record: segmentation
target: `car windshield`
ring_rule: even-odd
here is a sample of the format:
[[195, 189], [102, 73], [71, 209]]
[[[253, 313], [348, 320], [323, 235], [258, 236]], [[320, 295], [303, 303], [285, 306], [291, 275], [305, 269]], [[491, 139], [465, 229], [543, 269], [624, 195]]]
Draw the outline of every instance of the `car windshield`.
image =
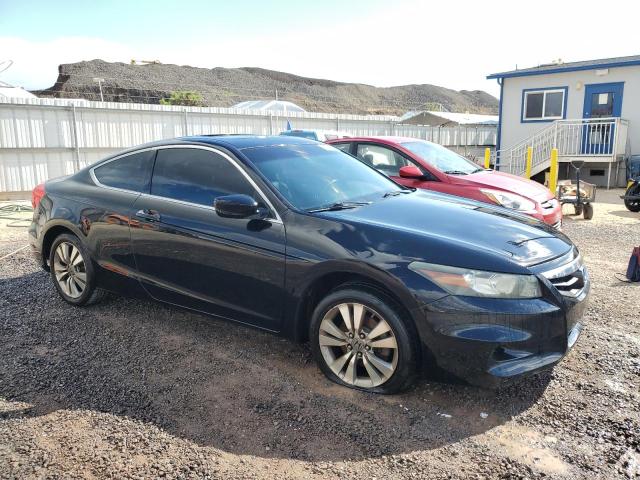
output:
[[353, 157], [333, 147], [324, 144], [304, 145], [276, 146], [249, 148], [242, 151], [275, 188], [295, 207], [302, 210], [314, 210], [339, 205], [347, 205], [356, 202], [367, 202], [380, 199], [389, 192], [404, 191], [402, 187]]
[[421, 158], [430, 165], [445, 173], [452, 174], [468, 174], [483, 170], [476, 164], [448, 149], [442, 146], [422, 141], [416, 141], [414, 142], [407, 142], [400, 144], [405, 148], [409, 150]]

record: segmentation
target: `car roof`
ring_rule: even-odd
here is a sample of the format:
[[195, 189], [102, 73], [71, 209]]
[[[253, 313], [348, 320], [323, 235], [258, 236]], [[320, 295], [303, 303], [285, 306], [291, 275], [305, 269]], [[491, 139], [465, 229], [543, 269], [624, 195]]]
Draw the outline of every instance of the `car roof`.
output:
[[179, 138], [180, 141], [203, 143], [225, 147], [230, 146], [239, 149], [272, 146], [298, 145], [319, 144], [316, 141], [300, 137], [273, 135], [268, 136], [254, 135], [199, 135]]
[[399, 144], [407, 142], [423, 141], [425, 140], [410, 137], [396, 136], [363, 136], [359, 137], [353, 137], [330, 140], [328, 143], [335, 143], [354, 142], [361, 141], [374, 142], [378, 142], [388, 144]]

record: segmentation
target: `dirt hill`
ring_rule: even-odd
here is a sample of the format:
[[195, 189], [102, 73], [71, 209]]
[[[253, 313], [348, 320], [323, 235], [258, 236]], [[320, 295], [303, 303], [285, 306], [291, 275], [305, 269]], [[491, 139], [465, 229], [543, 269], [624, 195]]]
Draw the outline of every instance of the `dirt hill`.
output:
[[480, 113], [497, 113], [498, 100], [484, 91], [457, 91], [438, 86], [426, 84], [381, 88], [368, 85], [309, 78], [260, 68], [216, 68], [210, 69], [164, 64], [134, 65], [93, 60], [60, 65], [57, 82], [51, 88], [33, 92], [40, 96], [100, 100], [98, 84], [93, 78], [102, 78], [104, 101], [147, 103], [159, 103], [160, 99], [169, 97], [174, 91], [195, 91], [202, 95], [204, 105], [228, 107], [245, 100], [273, 99], [277, 90], [279, 99], [292, 101], [309, 111], [324, 112], [384, 114], [401, 114], [409, 110], [432, 108], [432, 104], [441, 104], [449, 111]]

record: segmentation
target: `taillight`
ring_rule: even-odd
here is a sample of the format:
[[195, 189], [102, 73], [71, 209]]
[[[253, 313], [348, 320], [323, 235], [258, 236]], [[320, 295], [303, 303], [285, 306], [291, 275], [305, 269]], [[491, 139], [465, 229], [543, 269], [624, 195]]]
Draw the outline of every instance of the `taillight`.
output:
[[32, 195], [31, 199], [32, 207], [35, 209], [39, 204], [41, 200], [45, 193], [45, 185], [46, 184], [42, 183], [38, 185], [32, 190]]

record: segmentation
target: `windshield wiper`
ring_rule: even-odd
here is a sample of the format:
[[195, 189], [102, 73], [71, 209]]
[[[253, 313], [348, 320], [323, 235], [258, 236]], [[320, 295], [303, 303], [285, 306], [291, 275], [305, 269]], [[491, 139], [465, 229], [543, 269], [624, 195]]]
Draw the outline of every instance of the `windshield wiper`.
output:
[[407, 190], [402, 189], [404, 190], [399, 190], [387, 192], [383, 195], [383, 199], [384, 198], [395, 196], [402, 194], [412, 193], [416, 189], [405, 189]]
[[327, 211], [334, 211], [355, 208], [359, 206], [369, 205], [372, 202], [338, 202], [328, 206], [311, 209], [307, 210], [307, 212], [311, 213]]
[[463, 175], [467, 175], [469, 173], [467, 172], [456, 170], [450, 170], [448, 171], [444, 171], [445, 174]]

